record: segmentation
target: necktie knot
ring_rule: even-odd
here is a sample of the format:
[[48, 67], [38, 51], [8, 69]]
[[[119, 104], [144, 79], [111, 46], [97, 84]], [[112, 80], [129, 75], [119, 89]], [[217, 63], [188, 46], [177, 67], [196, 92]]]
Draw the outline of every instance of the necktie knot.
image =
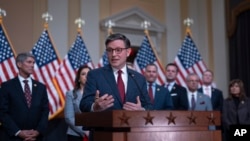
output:
[[23, 80], [23, 81], [26, 85], [28, 82], [28, 80]]
[[152, 83], [149, 83], [149, 87], [152, 87]]
[[118, 70], [118, 75], [121, 75], [122, 74], [122, 70]]

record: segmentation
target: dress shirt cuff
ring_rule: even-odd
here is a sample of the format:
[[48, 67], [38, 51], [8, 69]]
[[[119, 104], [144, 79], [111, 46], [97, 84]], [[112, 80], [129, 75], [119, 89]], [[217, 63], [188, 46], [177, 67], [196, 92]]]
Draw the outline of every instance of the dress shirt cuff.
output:
[[22, 130], [20, 130], [16, 132], [15, 136], [18, 136], [21, 131]]
[[94, 102], [91, 106], [91, 112], [94, 112]]

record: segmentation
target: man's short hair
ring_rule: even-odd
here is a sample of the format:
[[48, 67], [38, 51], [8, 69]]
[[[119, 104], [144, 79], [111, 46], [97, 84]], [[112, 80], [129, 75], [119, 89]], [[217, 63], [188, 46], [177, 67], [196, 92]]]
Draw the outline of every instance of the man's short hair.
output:
[[122, 40], [124, 43], [126, 48], [130, 48], [131, 46], [130, 40], [124, 35], [120, 33], [114, 33], [116, 34], [111, 34], [106, 40], [105, 42], [106, 48], [108, 44], [113, 41], [118, 40]]
[[32, 54], [28, 52], [22, 52], [24, 53], [19, 53], [16, 58], [16, 66], [18, 67], [17, 63], [21, 62], [21, 63], [25, 61], [28, 57], [32, 57], [35, 61], [35, 56]]
[[166, 70], [168, 66], [174, 66], [176, 69], [178, 73], [178, 66], [174, 63], [168, 63], [165, 68], [165, 70]]

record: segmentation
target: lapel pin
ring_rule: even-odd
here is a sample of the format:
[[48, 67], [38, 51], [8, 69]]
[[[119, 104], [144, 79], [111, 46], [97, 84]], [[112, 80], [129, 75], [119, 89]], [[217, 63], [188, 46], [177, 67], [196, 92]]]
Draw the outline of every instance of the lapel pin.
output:
[[157, 91], [160, 91], [159, 87], [158, 89], [157, 87]]
[[36, 85], [38, 84], [34, 84], [34, 87], [38, 86]]

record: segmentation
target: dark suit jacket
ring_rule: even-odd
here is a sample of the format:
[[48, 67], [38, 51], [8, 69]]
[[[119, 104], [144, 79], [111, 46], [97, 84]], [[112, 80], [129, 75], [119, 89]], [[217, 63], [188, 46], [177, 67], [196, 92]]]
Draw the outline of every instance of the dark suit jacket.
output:
[[164, 87], [156, 84], [155, 93], [154, 101], [153, 105], [153, 109], [156, 110], [172, 110], [173, 108], [172, 98], [171, 97], [167, 89]]
[[[242, 124], [240, 125], [250, 125], [250, 100], [249, 98], [245, 98], [247, 99], [240, 101], [240, 102], [237, 108], [233, 99], [225, 99], [223, 103], [222, 120], [224, 132], [223, 133], [223, 139], [224, 141], [228, 141], [230, 136], [230, 131], [229, 133], [230, 125]], [[237, 123], [237, 119], [238, 117], [238, 121]]]
[[[222, 91], [218, 89], [212, 87], [211, 94], [211, 99], [213, 110], [222, 111], [223, 103], [223, 99], [224, 101]], [[203, 93], [203, 91], [202, 87], [198, 89], [198, 93], [199, 92]]]
[[[114, 106], [113, 106], [106, 110], [118, 110], [123, 108], [123, 104], [121, 100], [117, 86], [113, 72], [113, 71], [110, 65], [107, 66], [89, 71], [87, 77], [87, 81], [85, 85], [83, 97], [80, 103], [80, 107], [81, 111], [87, 111], [87, 112], [91, 111], [91, 107], [95, 99], [95, 94], [97, 89], [98, 90], [100, 91], [100, 97], [104, 95], [104, 94], [108, 94], [113, 95], [114, 101]], [[152, 109], [152, 105], [147, 91], [147, 86], [145, 78], [142, 75], [135, 71], [130, 69], [127, 69], [128, 74], [128, 78], [127, 89], [125, 97], [125, 101], [130, 102], [136, 103], [137, 102], [136, 97], [139, 96], [141, 101], [142, 106], [146, 109]]]
[[5, 141], [10, 141], [8, 140], [15, 141], [22, 141], [22, 139], [14, 135], [20, 130], [28, 130], [33, 129], [38, 131], [41, 135], [36, 139], [41, 141], [42, 136], [47, 128], [48, 120], [49, 109], [47, 93], [45, 85], [37, 81], [32, 80], [32, 99], [31, 106], [29, 109], [26, 101], [23, 90], [18, 77], [14, 78], [1, 84], [0, 95], [0, 118], [2, 122], [3, 127], [5, 131], [4, 135]]
[[170, 97], [171, 95], [174, 107], [174, 110], [187, 110], [189, 109], [189, 105], [187, 96], [187, 92], [185, 88], [175, 83], [170, 92]]
[[231, 99], [231, 100], [228, 99], [224, 100], [223, 111], [223, 115], [222, 113], [223, 119], [223, 121], [224, 125], [228, 127], [228, 126], [233, 124], [237, 124], [237, 117], [238, 119], [239, 124], [250, 124], [250, 100], [249, 98], [245, 98], [247, 99], [240, 101], [239, 105], [240, 106], [236, 107], [234, 100]]

